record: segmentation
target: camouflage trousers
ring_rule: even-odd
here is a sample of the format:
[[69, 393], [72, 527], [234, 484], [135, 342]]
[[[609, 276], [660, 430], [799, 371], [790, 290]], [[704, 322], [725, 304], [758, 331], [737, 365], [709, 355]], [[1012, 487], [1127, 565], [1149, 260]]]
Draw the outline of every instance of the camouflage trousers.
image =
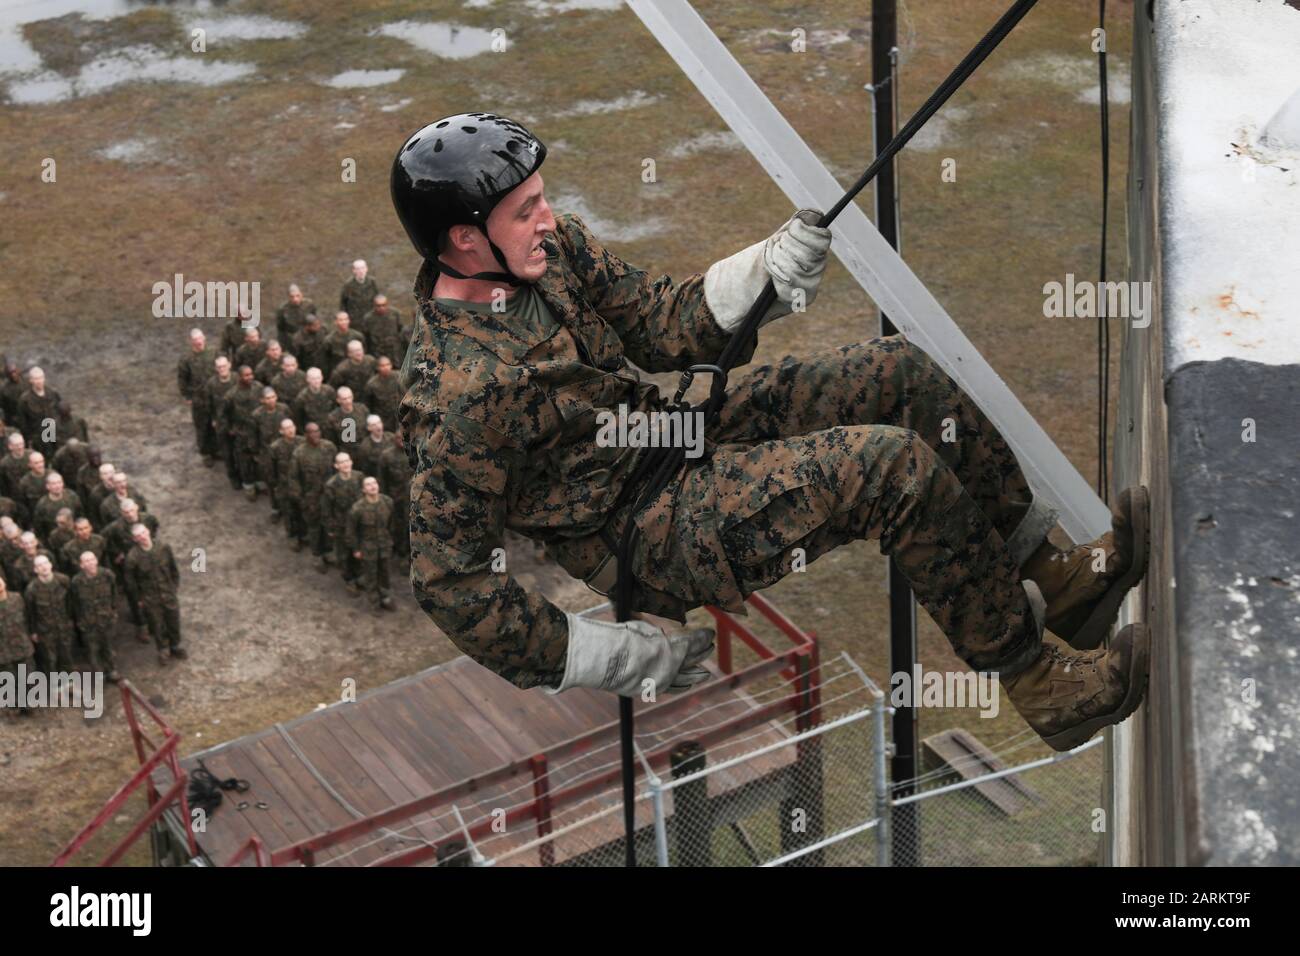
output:
[[[878, 539], [959, 656], [973, 668], [1015, 673], [1036, 657], [1039, 642], [1018, 569], [1055, 524], [1055, 514], [1035, 500], [1011, 449], [975, 403], [921, 349], [895, 335], [754, 368], [727, 389], [726, 399], [710, 437], [717, 444], [705, 458], [687, 461], [662, 493], [635, 516], [641, 535], [632, 564], [638, 608], [661, 614], [666, 597], [692, 607], [708, 604], [743, 613], [743, 599], [852, 539]], [[632, 506], [625, 506], [605, 527], [615, 541]]]
[[386, 547], [382, 546], [377, 548], [373, 547], [362, 551], [362, 557], [354, 560], [359, 567], [359, 583], [363, 592], [368, 595], [372, 605], [378, 605], [385, 599], [391, 597], [390, 566], [390, 557]]
[[177, 599], [173, 596], [154, 598], [140, 601], [140, 606], [150, 634], [158, 651], [168, 650], [181, 646], [180, 608]]
[[70, 629], [41, 632], [39, 642], [36, 646], [36, 655], [39, 666], [51, 673], [63, 671], [70, 671], [74, 669], [73, 654], [74, 632]]
[[115, 656], [112, 644], [112, 637], [116, 623], [110, 620], [87, 625], [82, 627], [80, 634], [92, 671], [111, 671], [115, 669]]

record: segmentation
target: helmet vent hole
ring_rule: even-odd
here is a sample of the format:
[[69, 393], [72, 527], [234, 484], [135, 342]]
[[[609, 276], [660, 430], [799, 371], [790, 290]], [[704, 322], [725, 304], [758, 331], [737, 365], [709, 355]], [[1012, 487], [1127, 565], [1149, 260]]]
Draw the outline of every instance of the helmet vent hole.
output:
[[521, 150], [521, 145], [519, 141], [513, 139], [508, 141], [506, 145], [508, 151], [512, 154], [516, 154]]
[[435, 143], [433, 150], [435, 153], [441, 151], [443, 145], [441, 139], [438, 139]]
[[415, 148], [419, 143], [421, 138], [417, 137], [406, 145], [405, 151], [409, 151]]
[[434, 128], [441, 128], [445, 127], [449, 125], [449, 121], [443, 121], [436, 124]]
[[464, 126], [462, 128], [464, 132], [472, 134], [477, 132], [476, 127], [470, 126]]

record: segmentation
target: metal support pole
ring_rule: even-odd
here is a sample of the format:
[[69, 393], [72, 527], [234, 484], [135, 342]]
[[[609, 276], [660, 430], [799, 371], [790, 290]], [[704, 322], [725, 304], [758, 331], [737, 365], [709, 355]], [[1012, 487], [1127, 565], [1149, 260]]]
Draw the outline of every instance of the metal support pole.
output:
[[887, 704], [884, 693], [876, 690], [873, 723], [875, 745], [873, 758], [876, 799], [876, 812], [878, 821], [877, 836], [877, 866], [889, 866], [892, 840], [891, 817], [891, 800], [886, 762], [887, 750], [885, 727], [887, 716], [891, 709]]
[[[873, 155], [879, 155], [881, 145], [890, 142], [895, 134], [897, 39], [896, 0], [872, 0], [872, 105]], [[905, 579], [891, 558], [888, 575], [891, 673], [913, 674], [916, 659], [916, 623], [914, 598]], [[910, 780], [917, 775], [918, 713], [909, 703], [894, 710], [893, 733], [895, 748], [891, 777], [896, 781]], [[899, 222], [896, 198], [896, 167], [892, 159], [884, 165], [874, 181], [876, 224], [881, 235], [892, 248], [898, 249]], [[917, 846], [919, 836], [915, 809], [904, 808], [893, 821], [897, 839], [894, 865], [912, 865], [918, 859]], [[881, 309], [880, 330], [882, 335], [895, 335], [898, 330]]]
[[625, 841], [625, 866], [632, 868], [637, 866], [635, 840], [635, 773], [633, 765], [633, 700], [629, 697], [619, 697], [620, 732], [620, 747], [622, 767], [622, 791]]

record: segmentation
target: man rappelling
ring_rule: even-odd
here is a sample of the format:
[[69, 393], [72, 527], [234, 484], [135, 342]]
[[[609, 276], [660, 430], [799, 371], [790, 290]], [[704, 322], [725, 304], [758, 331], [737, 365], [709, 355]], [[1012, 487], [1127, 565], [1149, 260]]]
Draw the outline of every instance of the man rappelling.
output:
[[[649, 679], [662, 691], [684, 689], [709, 678], [701, 663], [713, 647], [705, 629], [670, 635], [644, 621], [603, 622], [565, 612], [500, 569], [505, 528], [542, 543], [560, 565], [604, 595], [613, 587], [616, 544], [630, 520], [640, 529], [631, 557], [632, 609], [684, 622], [686, 611], [707, 604], [742, 614], [744, 598], [791, 573], [797, 548], [806, 563], [853, 539], [877, 538], [958, 654], [973, 670], [997, 672], [1016, 709], [1053, 748], [1068, 750], [1134, 712], [1145, 690], [1151, 639], [1145, 624], [1129, 624], [1103, 648], [1125, 594], [1142, 578], [1147, 565], [1149, 506], [1144, 488], [1122, 493], [1111, 531], [1096, 541], [1060, 552], [1048, 540], [1056, 514], [1035, 497], [1010, 447], [974, 402], [921, 349], [896, 335], [755, 367], [728, 388], [702, 458], [688, 459], [649, 503], [637, 500], [649, 477], [636, 466], [649, 449], [597, 441], [599, 412], [660, 411], [668, 404], [637, 371], [670, 371], [715, 362], [770, 279], [778, 293], [762, 324], [814, 302], [832, 239], [816, 210], [800, 210], [770, 236], [680, 282], [635, 268], [607, 250], [576, 215], [551, 213], [540, 172], [547, 147], [523, 126], [493, 113], [465, 113], [431, 123], [406, 140], [394, 160], [391, 189], [399, 218], [424, 262], [414, 287], [420, 315], [403, 370], [402, 430], [415, 473], [411, 495], [411, 580], [421, 607], [463, 652], [519, 687], [599, 688], [630, 697]], [[1043, 638], [1045, 628], [1071, 644], [1070, 653]], [[749, 339], [737, 364], [751, 361], [757, 341]]]

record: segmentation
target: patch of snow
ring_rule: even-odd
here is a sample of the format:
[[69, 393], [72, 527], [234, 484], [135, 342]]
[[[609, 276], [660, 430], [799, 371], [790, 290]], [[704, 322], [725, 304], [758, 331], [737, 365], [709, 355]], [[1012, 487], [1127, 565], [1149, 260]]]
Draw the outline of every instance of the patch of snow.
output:
[[336, 75], [325, 81], [325, 85], [335, 88], [364, 88], [385, 85], [398, 81], [405, 73], [405, 69], [371, 70], [358, 69], [345, 71]]

